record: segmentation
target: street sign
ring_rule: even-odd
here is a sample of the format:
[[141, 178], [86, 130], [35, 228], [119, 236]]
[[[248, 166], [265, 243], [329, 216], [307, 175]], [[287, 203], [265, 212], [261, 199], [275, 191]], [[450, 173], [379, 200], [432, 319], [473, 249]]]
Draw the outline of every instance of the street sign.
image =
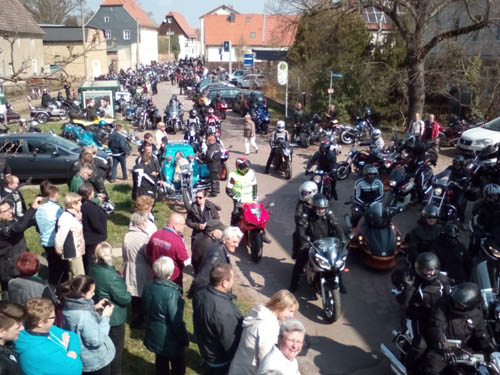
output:
[[244, 68], [245, 67], [253, 67], [254, 65], [254, 58], [253, 54], [244, 54], [243, 61]]
[[342, 78], [344, 77], [343, 74], [339, 73], [331, 73], [331, 77], [336, 78]]
[[332, 88], [328, 88], [327, 92], [329, 93], [327, 94], [333, 94], [334, 93], [334, 89]]
[[280, 85], [286, 85], [288, 81], [288, 64], [285, 62], [280, 62], [277, 67], [277, 80]]
[[223, 48], [224, 48], [224, 52], [229, 52], [230, 48], [229, 41], [224, 41]]

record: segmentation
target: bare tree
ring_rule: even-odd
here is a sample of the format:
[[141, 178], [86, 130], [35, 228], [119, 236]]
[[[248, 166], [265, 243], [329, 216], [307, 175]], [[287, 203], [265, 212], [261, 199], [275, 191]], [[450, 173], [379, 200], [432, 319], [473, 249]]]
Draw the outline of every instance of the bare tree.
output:
[[335, 8], [350, 11], [357, 9], [361, 11], [365, 8], [372, 7], [384, 13], [390, 20], [396, 31], [401, 35], [406, 47], [406, 62], [408, 70], [408, 122], [416, 112], [422, 112], [425, 100], [425, 61], [430, 51], [444, 41], [483, 29], [495, 18], [492, 14], [492, 8], [493, 0], [341, 0], [337, 1], [327, 0], [269, 0], [268, 7], [273, 11], [278, 10], [278, 13], [290, 13], [314, 15], [329, 9]]
[[54, 24], [63, 24], [66, 19], [76, 10], [80, 7], [80, 3], [85, 3], [85, 0], [21, 0], [22, 4], [30, 11], [37, 23]]

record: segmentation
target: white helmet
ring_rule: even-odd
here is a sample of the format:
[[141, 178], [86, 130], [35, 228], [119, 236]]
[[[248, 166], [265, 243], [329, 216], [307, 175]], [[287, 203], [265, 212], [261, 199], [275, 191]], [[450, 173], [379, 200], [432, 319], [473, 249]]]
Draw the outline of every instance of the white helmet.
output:
[[313, 197], [313, 196], [317, 194], [318, 190], [318, 188], [315, 182], [311, 181], [306, 181], [300, 186], [299, 191], [300, 199], [303, 201], [310, 201]]
[[25, 118], [20, 118], [19, 121], [20, 123], [25, 125], [27, 122]]
[[285, 122], [283, 120], [279, 120], [281, 121], [278, 121], [276, 126], [277, 130], [281, 131], [285, 130]]
[[380, 136], [381, 138], [381, 131], [378, 129], [374, 129], [372, 132], [372, 137], [375, 139], [379, 138]]

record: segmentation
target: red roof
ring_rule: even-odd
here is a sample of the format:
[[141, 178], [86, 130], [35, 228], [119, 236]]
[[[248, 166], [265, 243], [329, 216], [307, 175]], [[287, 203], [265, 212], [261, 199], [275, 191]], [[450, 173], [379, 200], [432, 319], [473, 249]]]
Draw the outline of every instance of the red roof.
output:
[[232, 45], [260, 46], [273, 47], [285, 47], [293, 45], [297, 28], [298, 16], [278, 15], [248, 14], [235, 14], [235, 22], [231, 23], [228, 15], [209, 15], [204, 16], [204, 32], [206, 45], [221, 45], [225, 41], [231, 41]]
[[197, 35], [194, 29], [189, 25], [185, 19], [182, 14], [181, 14], [177, 12], [171, 11], [166, 15], [173, 17], [179, 26], [186, 35], [187, 37], [196, 39]]
[[157, 26], [151, 19], [144, 11], [144, 10], [139, 7], [135, 0], [104, 0], [100, 6], [123, 6], [130, 16], [138, 22], [142, 26], [156, 29]]

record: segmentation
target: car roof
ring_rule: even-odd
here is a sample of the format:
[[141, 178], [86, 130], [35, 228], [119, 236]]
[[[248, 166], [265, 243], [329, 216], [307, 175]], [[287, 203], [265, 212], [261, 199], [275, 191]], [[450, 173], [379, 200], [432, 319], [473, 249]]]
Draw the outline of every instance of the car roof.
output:
[[250, 95], [253, 91], [257, 97], [261, 96], [263, 97], [265, 96], [263, 92], [258, 90], [242, 89], [240, 89], [242, 94], [246, 97], [250, 96]]
[[53, 136], [52, 134], [48, 133], [14, 133], [10, 134], [4, 134], [0, 135], [0, 141], [1, 139], [22, 138], [28, 138], [38, 139], [42, 138], [46, 139], [49, 137]]

